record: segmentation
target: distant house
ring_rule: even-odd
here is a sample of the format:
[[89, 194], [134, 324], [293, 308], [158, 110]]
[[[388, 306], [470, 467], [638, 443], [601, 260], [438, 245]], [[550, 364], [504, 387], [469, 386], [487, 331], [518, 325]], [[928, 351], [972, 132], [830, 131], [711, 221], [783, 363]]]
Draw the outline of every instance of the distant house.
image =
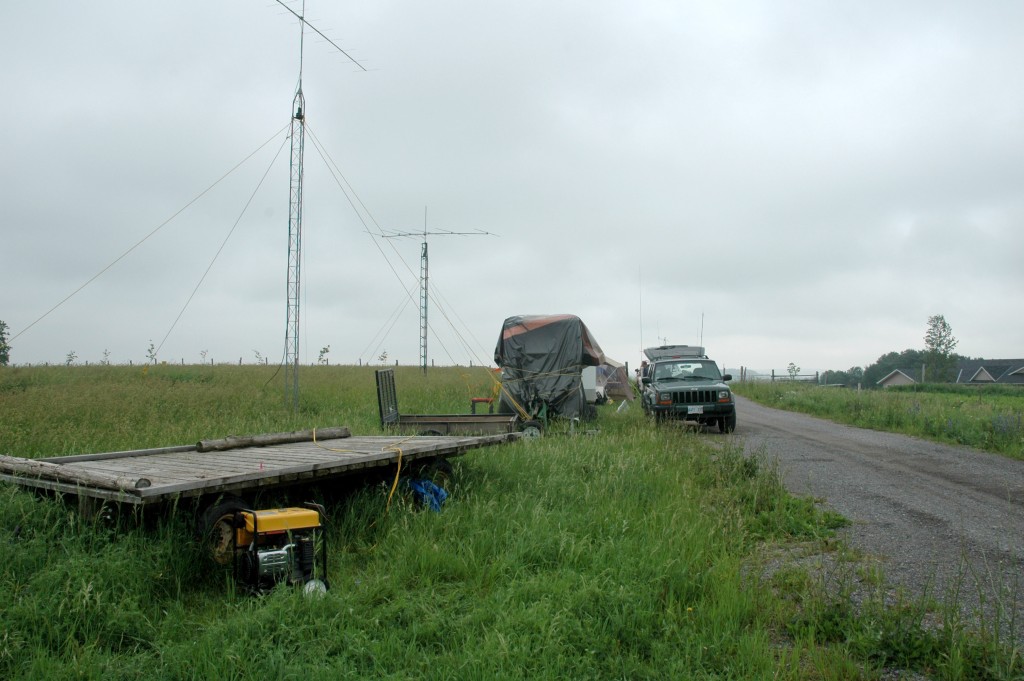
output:
[[[957, 365], [957, 376], [954, 382], [960, 384], [980, 385], [993, 384], [1011, 384], [1024, 385], [1024, 359], [997, 359], [995, 360], [962, 360]], [[876, 383], [881, 387], [887, 387], [919, 383], [922, 370], [918, 369], [895, 369]]]
[[895, 386], [913, 384], [918, 382], [912, 376], [913, 370], [907, 369], [895, 369], [877, 382], [877, 385], [884, 388]]
[[1013, 384], [1024, 385], [1024, 359], [997, 359], [995, 360], [966, 360], [958, 363], [958, 374], [955, 382], [959, 384]]

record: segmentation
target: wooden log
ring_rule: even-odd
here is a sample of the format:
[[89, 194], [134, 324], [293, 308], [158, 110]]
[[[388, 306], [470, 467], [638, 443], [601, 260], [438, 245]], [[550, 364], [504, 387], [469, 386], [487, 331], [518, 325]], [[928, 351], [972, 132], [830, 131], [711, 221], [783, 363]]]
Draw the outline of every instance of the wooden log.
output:
[[0, 471], [22, 476], [40, 478], [89, 487], [96, 487], [102, 489], [138, 493], [137, 491], [151, 486], [151, 481], [145, 477], [127, 476], [110, 476], [42, 461], [0, 455]]
[[330, 427], [310, 430], [247, 436], [230, 436], [226, 438], [213, 440], [203, 440], [197, 443], [196, 448], [198, 452], [221, 451], [239, 448], [312, 441], [313, 440], [326, 440], [351, 437], [350, 428], [344, 427]]
[[88, 461], [106, 460], [122, 458], [134, 458], [172, 453], [195, 451], [195, 445], [174, 446], [114, 452], [58, 456], [35, 459], [34, 460], [60, 464], [64, 464]]

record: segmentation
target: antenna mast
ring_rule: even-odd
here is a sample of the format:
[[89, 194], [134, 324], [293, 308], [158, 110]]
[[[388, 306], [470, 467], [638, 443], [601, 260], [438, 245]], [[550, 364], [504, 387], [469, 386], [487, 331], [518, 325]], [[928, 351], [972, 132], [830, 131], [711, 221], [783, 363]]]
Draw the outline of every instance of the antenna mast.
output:
[[[290, 171], [287, 287], [285, 354], [285, 403], [294, 411], [298, 411], [299, 399], [299, 370], [300, 356], [299, 347], [300, 323], [302, 201], [305, 109], [302, 88], [302, 68], [305, 20], [300, 14], [300, 56], [299, 79], [292, 105]], [[303, 16], [305, 5], [303, 1]]]
[[428, 311], [428, 284], [429, 266], [427, 233], [427, 208], [425, 205], [424, 214], [424, 227], [421, 251], [420, 284], [420, 331], [419, 354], [421, 367], [425, 375], [427, 369]]
[[427, 229], [427, 207], [424, 211], [424, 226], [422, 232], [399, 232], [381, 235], [387, 238], [422, 237], [421, 250], [419, 286], [420, 299], [419, 342], [419, 361], [423, 372], [427, 373], [428, 361], [428, 327], [429, 273], [428, 236], [481, 236], [494, 234], [478, 229], [472, 232], [435, 231], [430, 233]]
[[305, 0], [302, 4], [302, 14], [297, 13], [280, 0], [275, 1], [298, 19], [300, 26], [299, 75], [295, 95], [293, 99], [290, 135], [291, 140], [288, 245], [287, 291], [285, 349], [285, 404], [297, 412], [299, 404], [299, 367], [300, 363], [299, 340], [300, 331], [301, 267], [302, 258], [301, 245], [303, 195], [303, 174], [305, 106], [302, 84], [305, 27], [310, 28], [362, 70], [367, 70], [363, 66], [316, 28], [305, 20]]

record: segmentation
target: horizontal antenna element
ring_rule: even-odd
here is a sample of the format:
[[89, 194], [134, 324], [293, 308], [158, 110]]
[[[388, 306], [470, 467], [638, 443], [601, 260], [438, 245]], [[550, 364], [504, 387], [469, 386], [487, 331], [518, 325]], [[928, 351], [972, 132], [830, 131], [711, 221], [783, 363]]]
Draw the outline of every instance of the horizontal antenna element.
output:
[[284, 2], [280, 0], [275, 1], [297, 18], [297, 19], [316, 33], [363, 71], [368, 71], [365, 67], [349, 54], [314, 26], [307, 21], [303, 16], [296, 12]]

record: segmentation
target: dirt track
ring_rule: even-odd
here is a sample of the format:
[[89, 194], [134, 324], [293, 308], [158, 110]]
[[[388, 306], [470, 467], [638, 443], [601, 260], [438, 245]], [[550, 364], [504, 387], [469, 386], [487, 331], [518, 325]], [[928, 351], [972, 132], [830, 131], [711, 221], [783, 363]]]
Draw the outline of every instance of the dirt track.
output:
[[737, 397], [738, 422], [735, 436], [744, 440], [746, 451], [760, 451], [770, 460], [777, 459], [787, 488], [795, 494], [814, 496], [852, 522], [845, 534], [851, 546], [880, 559], [889, 582], [919, 594], [923, 588], [940, 597], [960, 583], [960, 607], [968, 616], [976, 614], [979, 601], [985, 603], [986, 618], [991, 624], [997, 604], [1002, 606], [1002, 621], [1016, 616], [1015, 638], [1024, 642], [1024, 462], [963, 447], [944, 445], [904, 436], [850, 427], [799, 414], [768, 408]]

